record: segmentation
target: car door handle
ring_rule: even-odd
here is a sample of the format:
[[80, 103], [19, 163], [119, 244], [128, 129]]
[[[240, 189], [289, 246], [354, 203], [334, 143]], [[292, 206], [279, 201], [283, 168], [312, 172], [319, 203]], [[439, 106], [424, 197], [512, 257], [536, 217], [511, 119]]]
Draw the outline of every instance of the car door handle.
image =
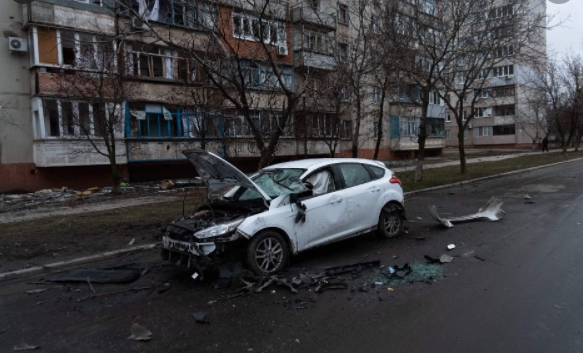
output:
[[330, 204], [335, 204], [340, 203], [342, 202], [342, 198], [341, 198], [337, 196], [333, 196], [330, 200]]
[[381, 189], [379, 187], [375, 186], [371, 187], [368, 189], [373, 193], [375, 193], [381, 191]]

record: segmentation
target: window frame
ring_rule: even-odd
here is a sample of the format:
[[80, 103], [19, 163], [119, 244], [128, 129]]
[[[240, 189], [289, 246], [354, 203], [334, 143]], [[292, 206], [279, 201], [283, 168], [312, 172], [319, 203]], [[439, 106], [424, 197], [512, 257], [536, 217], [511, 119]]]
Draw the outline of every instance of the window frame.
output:
[[[367, 169], [363, 163], [354, 162], [350, 162], [348, 163], [338, 163], [333, 165], [333, 167], [338, 170], [337, 171], [342, 182], [342, 190], [344, 190], [357, 187], [363, 185], [365, 185], [374, 181], [378, 179], [373, 179], [373, 175], [371, 175], [371, 172]], [[369, 181], [359, 184], [351, 186], [347, 186], [346, 181], [343, 174], [342, 173], [341, 167], [346, 165], [358, 165], [363, 167], [369, 177]]]

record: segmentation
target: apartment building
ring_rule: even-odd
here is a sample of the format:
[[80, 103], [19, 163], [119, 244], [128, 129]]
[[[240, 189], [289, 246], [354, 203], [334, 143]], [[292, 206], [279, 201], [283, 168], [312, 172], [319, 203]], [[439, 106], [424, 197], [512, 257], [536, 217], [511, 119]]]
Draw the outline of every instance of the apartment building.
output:
[[[96, 148], [103, 148], [102, 131], [98, 117], [114, 103], [98, 103], [79, 97], [64, 96], [57, 82], [67, 75], [80, 75], [78, 64], [87, 55], [95, 56], [106, 49], [122, 53], [134, 88], [131, 96], [113, 110], [119, 115], [119, 126], [115, 127], [115, 158], [123, 179], [128, 181], [191, 176], [194, 171], [182, 155], [183, 150], [201, 146], [228, 159], [243, 169], [252, 170], [257, 164], [259, 153], [252, 133], [235, 104], [224, 97], [207, 73], [186, 64], [181, 52], [170, 44], [187, 37], [203, 49], [217, 34], [208, 29], [220, 26], [221, 46], [237, 53], [237, 61], [244, 69], [253, 119], [262, 132], [269, 133], [285, 105], [281, 84], [291, 90], [303, 92], [289, 125], [278, 143], [275, 161], [320, 156], [351, 156], [355, 114], [351, 88], [337, 83], [342, 81], [343, 66], [348, 59], [349, 46], [359, 29], [350, 20], [358, 6], [350, 1], [319, 0], [270, 2], [269, 18], [256, 18], [257, 6], [247, 2], [231, 3], [193, 2], [192, 7], [172, 0], [134, 1], [135, 11], [145, 16], [138, 20], [129, 13], [113, 13], [105, 0], [36, 0], [23, 6], [12, 1], [2, 1], [0, 10], [10, 18], [1, 23], [5, 36], [0, 45], [0, 66], [4, 76], [0, 97], [0, 192], [40, 189], [50, 187], [81, 187], [110, 184], [111, 174], [109, 157], [96, 153]], [[383, 138], [380, 145], [380, 159], [410, 158], [415, 156], [420, 107], [393, 87], [384, 103]], [[360, 127], [358, 151], [359, 157], [372, 158], [380, 129], [374, 112], [379, 110], [381, 89], [368, 77], [362, 92], [364, 111]], [[430, 137], [426, 148], [439, 155], [445, 145], [443, 104], [435, 94], [430, 107]], [[144, 19], [169, 41], [161, 40], [142, 30]], [[276, 80], [270, 64], [277, 65], [283, 81]], [[272, 61], [267, 60], [258, 53], [265, 53], [266, 44]], [[368, 20], [374, 22], [374, 7], [370, 7]], [[206, 97], [204, 102], [193, 100], [193, 95]], [[114, 42], [103, 38], [120, 38], [124, 41]], [[257, 28], [264, 28], [266, 32], [258, 36]], [[8, 40], [19, 41], [19, 47]]]
[[[520, 50], [530, 52], [526, 57], [514, 52], [519, 50], [512, 43], [512, 33], [509, 31], [500, 33], [494, 33], [492, 37], [500, 36], [504, 38], [503, 43], [492, 55], [494, 62], [498, 58], [505, 58], [484, 69], [478, 74], [480, 79], [484, 79], [484, 86], [478, 94], [478, 99], [474, 109], [474, 117], [464, 132], [464, 146], [478, 148], [517, 148], [532, 147], [533, 142], [540, 143], [544, 136], [541, 128], [544, 123], [537, 119], [532, 105], [533, 79], [536, 75], [532, 71], [546, 67], [546, 33], [542, 31], [538, 32], [538, 39]], [[458, 146], [458, 135], [459, 129], [452, 112], [446, 109], [446, 126], [445, 137], [446, 145], [451, 147]], [[512, 17], [515, 10], [510, 6], [501, 1], [498, 6], [481, 18], [489, 18], [503, 21]], [[532, 19], [546, 14], [546, 1], [532, 0], [528, 2], [528, 10], [532, 12]], [[468, 107], [463, 115], [463, 121], [470, 113]], [[470, 102], [474, 96], [470, 96], [465, 99]], [[464, 80], [461, 76], [455, 80]]]

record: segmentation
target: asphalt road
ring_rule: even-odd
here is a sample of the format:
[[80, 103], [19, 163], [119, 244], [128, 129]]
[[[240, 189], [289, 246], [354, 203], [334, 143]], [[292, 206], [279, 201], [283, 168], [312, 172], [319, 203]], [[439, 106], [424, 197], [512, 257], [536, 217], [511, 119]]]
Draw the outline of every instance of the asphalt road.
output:
[[[295, 295], [282, 287], [274, 287], [264, 292], [209, 304], [213, 300], [235, 293], [236, 289], [214, 289], [212, 280], [194, 282], [188, 274], [159, 264], [155, 253], [144, 253], [113, 261], [108, 264], [131, 263], [150, 272], [130, 285], [93, 285], [98, 294], [151, 285], [153, 290], [106, 295], [94, 299], [77, 301], [92, 294], [88, 285], [27, 284], [40, 278], [0, 283], [0, 352], [12, 351], [14, 345], [24, 342], [41, 347], [42, 352], [278, 352], [583, 352], [583, 253], [583, 208], [582, 161], [518, 175], [414, 196], [406, 204], [410, 223], [408, 234], [398, 239], [383, 242], [371, 234], [308, 252], [293, 259], [291, 273], [307, 270], [315, 272], [325, 267], [378, 258], [384, 266], [423, 261], [423, 255], [441, 255], [450, 243], [456, 244], [456, 249], [448, 253], [457, 257], [444, 267], [444, 275], [429, 283], [417, 282], [394, 286], [392, 293], [383, 287], [365, 292], [342, 290], [317, 294], [305, 288]], [[462, 215], [476, 212], [491, 196], [504, 198], [506, 217], [500, 222], [483, 221], [456, 225], [446, 230], [428, 217], [427, 202], [436, 204], [441, 215]], [[137, 342], [127, 339], [132, 323], [140, 323], [152, 332], [151, 342]], [[351, 289], [371, 281], [372, 269], [357, 278], [345, 277]], [[211, 324], [199, 324], [194, 321], [193, 313], [206, 310]], [[25, 290], [47, 288], [46, 292], [30, 295]], [[535, 204], [525, 204], [524, 194], [529, 194]]]

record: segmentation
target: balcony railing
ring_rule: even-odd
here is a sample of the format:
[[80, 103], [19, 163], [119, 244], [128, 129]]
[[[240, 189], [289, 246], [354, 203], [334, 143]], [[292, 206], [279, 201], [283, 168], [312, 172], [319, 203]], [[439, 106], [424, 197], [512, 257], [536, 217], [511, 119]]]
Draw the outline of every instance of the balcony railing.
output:
[[316, 26], [323, 27], [331, 29], [335, 29], [337, 24], [336, 18], [335, 14], [324, 13], [307, 6], [299, 6], [292, 9], [292, 23], [305, 22]]

